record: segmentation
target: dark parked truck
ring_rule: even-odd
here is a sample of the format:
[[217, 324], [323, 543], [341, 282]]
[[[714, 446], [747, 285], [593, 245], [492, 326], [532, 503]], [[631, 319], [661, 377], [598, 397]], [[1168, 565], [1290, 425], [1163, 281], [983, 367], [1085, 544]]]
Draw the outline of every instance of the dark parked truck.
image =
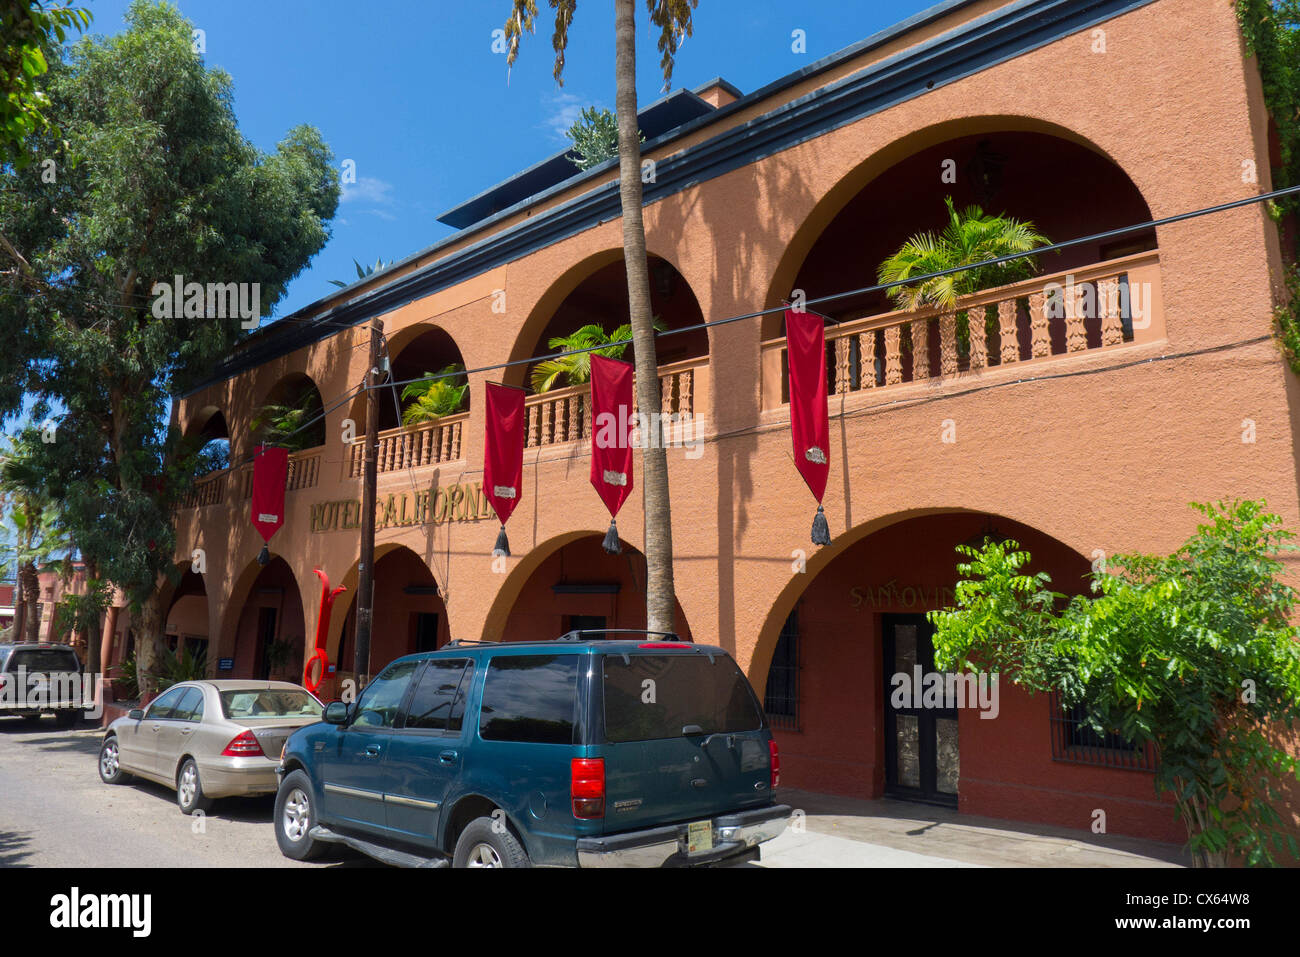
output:
[[774, 801], [779, 774], [778, 752], [757, 697], [735, 662], [723, 649], [648, 635], [602, 632], [571, 632], [553, 643], [453, 643], [437, 651], [395, 660], [349, 705], [335, 701], [325, 711], [325, 722], [298, 730], [284, 743], [274, 825], [281, 852], [294, 859], [311, 859], [328, 843], [343, 843], [390, 863], [414, 866], [692, 866], [759, 858], [759, 845], [784, 831], [792, 810]]
[[90, 705], [80, 661], [74, 649], [67, 645], [48, 643], [27, 643], [23, 644], [0, 644], [0, 715], [17, 715], [34, 722], [45, 713], [54, 713], [61, 728], [75, 725], [83, 710]]

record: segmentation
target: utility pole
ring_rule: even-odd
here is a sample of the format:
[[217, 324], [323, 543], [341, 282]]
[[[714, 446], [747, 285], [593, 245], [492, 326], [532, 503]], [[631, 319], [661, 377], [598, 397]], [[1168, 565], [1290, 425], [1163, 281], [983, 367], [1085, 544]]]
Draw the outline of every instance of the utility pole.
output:
[[366, 427], [364, 435], [364, 461], [360, 548], [355, 645], [355, 672], [358, 684], [358, 692], [367, 685], [373, 616], [375, 522], [377, 474], [377, 444], [378, 404], [376, 399], [383, 325], [381, 320], [377, 317], [372, 319], [370, 326], [369, 360], [366, 376]]

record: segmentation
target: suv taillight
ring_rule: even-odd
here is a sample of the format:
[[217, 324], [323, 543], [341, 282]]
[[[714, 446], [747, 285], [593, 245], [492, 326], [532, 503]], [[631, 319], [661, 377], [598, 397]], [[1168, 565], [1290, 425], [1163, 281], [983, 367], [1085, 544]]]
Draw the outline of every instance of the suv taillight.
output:
[[251, 731], [245, 731], [232, 739], [223, 751], [222, 756], [238, 757], [249, 756], [264, 756], [264, 752], [256, 738]]
[[571, 793], [573, 814], [576, 819], [595, 819], [604, 817], [605, 799], [605, 779], [603, 758], [588, 759], [575, 757], [571, 762]]
[[778, 787], [780, 779], [780, 763], [778, 746], [775, 739], [769, 740], [770, 762], [770, 787], [774, 790]]

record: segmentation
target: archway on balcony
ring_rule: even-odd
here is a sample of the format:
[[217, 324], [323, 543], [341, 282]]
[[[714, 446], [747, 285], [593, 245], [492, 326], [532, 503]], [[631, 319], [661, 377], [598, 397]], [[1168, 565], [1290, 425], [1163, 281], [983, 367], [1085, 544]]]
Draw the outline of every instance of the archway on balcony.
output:
[[[530, 550], [504, 581], [485, 625], [485, 640], [552, 640], [571, 630], [610, 628], [644, 629], [646, 625], [645, 604], [646, 562], [642, 553], [624, 541], [622, 555], [610, 555], [602, 549], [603, 532], [581, 531], [557, 537]], [[691, 629], [679, 601], [675, 613], [675, 626], [678, 636], [691, 641]]]
[[[946, 197], [961, 211], [970, 206], [1032, 224], [1052, 242], [1061, 242], [1150, 221], [1151, 209], [1129, 175], [1098, 148], [1062, 128], [1018, 118], [984, 116], [922, 130], [865, 161], [828, 194], [797, 233], [775, 275], [766, 304], [776, 306], [798, 289], [811, 299], [878, 284], [879, 266], [910, 238], [924, 232], [940, 233], [949, 222]], [[1022, 288], [1005, 303], [979, 302], [975, 307], [984, 323], [968, 324], [975, 311], [958, 311], [954, 328], [944, 328], [933, 314], [924, 326], [913, 325], [887, 292], [864, 293], [811, 307], [839, 323], [899, 313], [892, 334], [884, 328], [851, 337], [840, 355], [827, 343], [831, 392], [847, 392], [870, 386], [873, 370], [876, 386], [926, 379], [969, 369], [1128, 342], [1134, 339], [1132, 308], [1151, 305], [1128, 297], [1142, 294], [1148, 273], [1130, 275], [1129, 267], [1154, 270], [1156, 260], [1138, 256], [1156, 248], [1156, 231], [1149, 229], [1040, 256], [1036, 264], [1037, 289]], [[763, 340], [770, 341], [784, 335], [784, 316], [776, 311], [763, 318]], [[1057, 279], [1062, 290], [1044, 307], [1030, 293], [1052, 288]], [[989, 332], [972, 346], [968, 329], [984, 330]], [[1067, 324], [1076, 311], [1082, 321]], [[1109, 272], [1100, 264], [1118, 262]], [[1085, 305], [1075, 310], [1073, 296]]]
[[[597, 324], [607, 333], [630, 321], [626, 273], [621, 250], [613, 250], [587, 259], [559, 278], [528, 319], [516, 340], [512, 361], [561, 351], [549, 344], [552, 339], [568, 336], [587, 324]], [[703, 323], [702, 311], [693, 291], [672, 262], [651, 253], [648, 258], [652, 312], [667, 330], [683, 329]], [[704, 328], [678, 334], [659, 336], [655, 344], [660, 367], [709, 355], [709, 339]], [[503, 370], [504, 381], [521, 386], [529, 384], [535, 363]], [[630, 344], [621, 358], [630, 362], [634, 356]], [[554, 388], [572, 384], [561, 376]]]
[[[402, 382], [417, 379], [427, 374], [436, 374], [453, 365], [463, 368], [465, 364], [460, 350], [452, 336], [440, 327], [423, 323], [403, 330], [389, 338], [389, 350], [392, 367], [392, 382]], [[399, 412], [403, 415], [414, 400], [401, 398], [404, 385], [383, 389], [379, 396], [379, 431], [396, 428], [402, 424]], [[467, 389], [456, 413], [469, 411], [471, 396]], [[357, 423], [358, 434], [365, 431], [364, 415]], [[454, 384], [459, 386], [464, 384], [465, 379], [455, 379]]]
[[199, 477], [228, 468], [230, 463], [230, 434], [226, 419], [222, 411], [215, 406], [207, 406], [193, 415], [185, 431], [185, 437], [194, 443], [198, 453], [194, 475]]
[[[1150, 207], [1128, 174], [1097, 148], [1061, 128], [1010, 118], [975, 118], [921, 131], [894, 147], [886, 158], [872, 157], [827, 196], [802, 227], [775, 278], [768, 305], [776, 306], [795, 288], [813, 298], [877, 284], [877, 267], [907, 239], [924, 231], [941, 231], [948, 221], [944, 198], [951, 196], [958, 210], [976, 204], [989, 213], [1031, 221], [1054, 243], [1150, 221]], [[1155, 248], [1154, 229], [1088, 244], [1040, 257], [1040, 273], [1054, 273]], [[877, 292], [816, 306], [817, 311], [838, 320], [872, 311], [889, 311], [894, 305], [885, 293]], [[783, 318], [778, 312], [764, 319], [764, 339], [781, 335]], [[1030, 125], [1043, 128], [1004, 128]]]
[[265, 438], [275, 444], [285, 445], [292, 451], [314, 448], [326, 443], [326, 423], [322, 395], [316, 383], [305, 373], [290, 373], [279, 380], [269, 391], [254, 412], [250, 450]]

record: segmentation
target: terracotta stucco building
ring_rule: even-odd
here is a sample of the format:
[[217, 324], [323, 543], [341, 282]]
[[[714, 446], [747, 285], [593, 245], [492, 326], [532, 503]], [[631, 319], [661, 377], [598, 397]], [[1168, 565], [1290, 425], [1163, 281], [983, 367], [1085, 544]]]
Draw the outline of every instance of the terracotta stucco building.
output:
[[[785, 784], [843, 794], [916, 796], [976, 813], [1086, 828], [1103, 807], [1110, 832], [1182, 840], [1171, 806], [1156, 800], [1146, 756], [1085, 735], [1052, 700], [1003, 688], [996, 720], [971, 709], [914, 714], [889, 705], [887, 678], [926, 660], [924, 612], [950, 600], [957, 545], [991, 532], [1018, 538], [1063, 591], [1082, 590], [1092, 561], [1118, 551], [1171, 551], [1195, 528], [1190, 501], [1259, 497], [1299, 528], [1297, 384], [1269, 335], [1282, 264], [1278, 231], [1259, 205], [1126, 233], [1042, 256], [1038, 278], [973, 295], [962, 308], [989, 321], [960, 342], [955, 315], [900, 311], [879, 291], [826, 301], [832, 450], [826, 509], [834, 541], [820, 550], [808, 542], [814, 504], [791, 462], [781, 303], [801, 289], [811, 300], [874, 285], [878, 264], [909, 236], [946, 222], [945, 197], [1031, 221], [1054, 242], [1095, 235], [1258, 194], [1271, 189], [1268, 115], [1229, 0], [952, 0], [745, 96], [720, 80], [645, 108], [646, 230], [655, 310], [671, 331], [772, 309], [765, 315], [660, 338], [662, 411], [677, 416], [669, 458], [680, 631], [730, 649], [766, 700], [780, 739]], [[527, 383], [528, 364], [489, 368], [548, 352], [547, 340], [585, 324], [626, 322], [616, 166], [582, 172], [554, 157], [446, 213], [457, 234], [254, 334], [205, 384], [175, 403], [186, 433], [230, 438], [232, 462], [245, 463], [255, 447], [252, 422], [265, 402], [312, 390], [327, 413], [307, 450], [293, 454], [284, 526], [270, 542], [271, 564], [256, 563], [262, 542], [249, 522], [250, 468], [244, 463], [203, 479], [178, 517], [180, 582], [168, 618], [207, 642], [210, 665], [234, 676], [298, 670], [316, 629], [320, 570], [349, 589], [336, 605], [329, 636], [333, 693], [351, 672], [364, 400], [369, 319], [381, 317], [394, 379], [408, 380], [458, 361], [471, 370], [468, 409], [429, 425], [401, 429], [391, 393], [382, 393], [373, 671], [396, 656], [459, 638], [551, 638], [576, 625], [643, 625], [642, 510], [634, 493], [618, 518], [626, 553], [610, 558], [598, 546], [609, 519], [590, 483], [585, 386], [529, 395], [523, 498], [509, 525], [512, 557], [491, 558], [498, 525], [481, 496], [484, 382]], [[290, 643], [289, 660], [267, 658], [274, 641]], [[203, 573], [190, 571], [193, 550], [203, 549]]]

